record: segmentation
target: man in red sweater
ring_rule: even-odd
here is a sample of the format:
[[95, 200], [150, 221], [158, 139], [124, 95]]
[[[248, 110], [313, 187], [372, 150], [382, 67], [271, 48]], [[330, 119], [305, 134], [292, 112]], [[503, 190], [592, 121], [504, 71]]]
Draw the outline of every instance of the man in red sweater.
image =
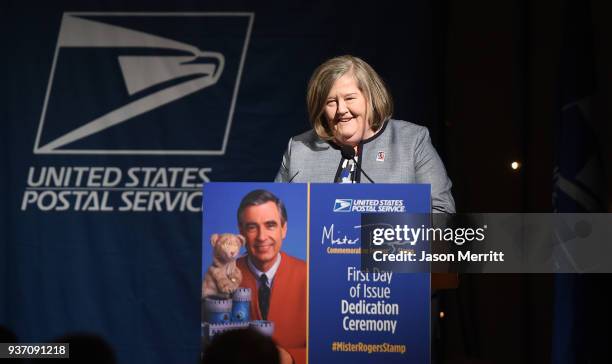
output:
[[273, 339], [292, 356], [297, 364], [306, 363], [306, 323], [307, 301], [307, 269], [304, 261], [281, 252], [281, 248], [287, 232], [287, 213], [283, 202], [270, 192], [265, 190], [253, 190], [242, 199], [237, 215], [240, 233], [246, 238], [247, 256], [238, 259], [237, 264], [243, 275], [241, 286], [251, 289], [252, 295], [250, 315], [252, 320], [268, 320], [274, 322], [274, 330]]

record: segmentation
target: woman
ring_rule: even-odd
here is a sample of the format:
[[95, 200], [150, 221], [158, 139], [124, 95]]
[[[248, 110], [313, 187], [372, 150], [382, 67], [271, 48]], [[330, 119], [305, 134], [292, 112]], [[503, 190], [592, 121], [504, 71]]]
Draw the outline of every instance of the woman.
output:
[[431, 184], [432, 206], [435, 211], [454, 212], [454, 201], [450, 192], [452, 184], [447, 175], [441, 160], [432, 145], [426, 128], [408, 122], [391, 119], [393, 106], [391, 98], [381, 78], [368, 64], [359, 58], [347, 55], [330, 59], [317, 68], [310, 79], [307, 92], [307, 104], [312, 130], [291, 138], [275, 181], [280, 182], [396, 183], [418, 183]]

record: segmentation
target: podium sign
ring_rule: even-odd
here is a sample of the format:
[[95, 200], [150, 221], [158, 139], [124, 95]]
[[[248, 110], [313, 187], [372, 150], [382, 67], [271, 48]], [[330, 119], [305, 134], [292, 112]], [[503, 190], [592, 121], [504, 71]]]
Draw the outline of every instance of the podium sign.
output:
[[[269, 238], [262, 233], [257, 237], [238, 226], [237, 212], [243, 198], [256, 189], [268, 191], [282, 201], [287, 211], [286, 234], [282, 242], [280, 264], [272, 280], [270, 312], [268, 320], [272, 321], [272, 337], [289, 351], [298, 363], [327, 363], [340, 360], [355, 363], [430, 363], [430, 275], [426, 273], [407, 274], [371, 269], [367, 272], [362, 269], [361, 254], [362, 238], [362, 218], [363, 214], [430, 213], [430, 186], [389, 184], [372, 185], [240, 183], [209, 183], [204, 185], [203, 198], [203, 239], [202, 280], [213, 260], [212, 235], [226, 233], [249, 235], [246, 239], [246, 245], [269, 244], [274, 238], [274, 232]], [[230, 322], [220, 324], [203, 323], [203, 334], [205, 338], [228, 329], [250, 326], [248, 322]], [[305, 262], [307, 282], [292, 281], [288, 284], [283, 283], [287, 276], [287, 265], [299, 271], [300, 260]], [[304, 286], [306, 316], [302, 316], [301, 305], [288, 304], [299, 288]], [[254, 295], [251, 303], [251, 320], [260, 320], [256, 296], [257, 287], [253, 285], [251, 289]], [[242, 258], [243, 277], [250, 274], [246, 259]], [[256, 250], [254, 260], [268, 256]], [[293, 322], [276, 322], [280, 316]], [[248, 277], [243, 279], [241, 286], [248, 286]], [[243, 247], [240, 256], [248, 254]], [[304, 344], [295, 340], [301, 336]], [[273, 216], [262, 220], [274, 220]]]
[[349, 362], [354, 363], [429, 363], [430, 317], [430, 275], [426, 273], [402, 274], [375, 270], [365, 273], [361, 270], [361, 214], [418, 213], [428, 213], [430, 208], [430, 185], [312, 184], [310, 188], [310, 226], [309, 265], [310, 269], [309, 362], [318, 363]]

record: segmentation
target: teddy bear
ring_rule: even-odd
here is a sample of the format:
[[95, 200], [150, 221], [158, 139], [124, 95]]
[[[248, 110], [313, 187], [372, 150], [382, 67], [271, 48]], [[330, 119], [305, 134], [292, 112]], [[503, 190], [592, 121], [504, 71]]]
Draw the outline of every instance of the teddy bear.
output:
[[213, 248], [213, 262], [208, 269], [202, 287], [202, 297], [214, 296], [220, 298], [229, 298], [234, 291], [238, 288], [242, 280], [242, 275], [240, 269], [236, 267], [236, 262], [240, 249], [245, 243], [245, 238], [241, 235], [225, 233], [223, 234], [213, 234], [211, 237], [211, 244]]

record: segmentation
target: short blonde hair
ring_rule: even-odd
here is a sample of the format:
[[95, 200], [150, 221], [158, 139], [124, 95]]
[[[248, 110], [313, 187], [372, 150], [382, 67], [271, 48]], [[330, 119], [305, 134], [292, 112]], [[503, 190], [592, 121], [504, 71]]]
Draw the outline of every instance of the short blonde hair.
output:
[[333, 132], [324, 114], [324, 109], [328, 95], [335, 81], [350, 71], [357, 82], [357, 86], [366, 98], [368, 117], [371, 129], [375, 132], [379, 130], [385, 121], [391, 117], [393, 110], [393, 101], [384, 83], [380, 77], [369, 64], [357, 57], [348, 55], [331, 58], [316, 68], [310, 79], [307, 90], [307, 106], [311, 125], [318, 136], [325, 140], [333, 140]]

